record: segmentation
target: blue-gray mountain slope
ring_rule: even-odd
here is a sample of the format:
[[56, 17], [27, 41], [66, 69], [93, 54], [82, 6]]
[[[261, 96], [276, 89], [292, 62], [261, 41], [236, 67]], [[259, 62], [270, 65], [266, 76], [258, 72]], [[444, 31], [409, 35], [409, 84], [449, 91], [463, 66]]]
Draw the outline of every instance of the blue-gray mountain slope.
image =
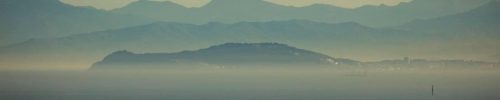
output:
[[236, 22], [248, 21], [252, 22], [257, 21], [267, 21], [288, 20], [297, 19], [331, 23], [351, 22], [351, 21], [374, 27], [394, 26], [406, 23], [416, 19], [425, 19], [438, 17], [452, 14], [461, 13], [477, 7], [485, 3], [490, 0], [415, 0], [395, 6], [368, 6], [352, 9], [342, 8], [334, 6], [322, 4], [317, 4], [305, 7], [294, 7], [278, 5], [261, 0], [214, 0], [205, 6], [198, 8], [187, 8], [177, 4], [166, 1], [161, 2], [144, 0], [135, 2], [125, 7], [118, 9], [112, 11], [115, 13], [126, 14], [145, 17], [159, 20], [179, 22], [183, 23], [202, 24], [209, 22], [238, 23]]
[[224, 68], [228, 69], [235, 68], [311, 68], [318, 68], [333, 67], [341, 64], [353, 64], [357, 63], [356, 61], [344, 59], [336, 59], [323, 54], [293, 47], [284, 44], [274, 43], [227, 43], [220, 45], [212, 46], [208, 48], [192, 51], [186, 51], [175, 53], [153, 53], [137, 54], [126, 51], [117, 51], [107, 56], [101, 61], [94, 64], [90, 70], [109, 69], [119, 70], [122, 69], [186, 69], [207, 68], [205, 69], [214, 68]]
[[[44, 64], [45, 63], [70, 62], [77, 58], [82, 64], [90, 64], [98, 60], [103, 56], [110, 52], [118, 50], [128, 50], [140, 53], [149, 52], [172, 52], [186, 50], [191, 50], [216, 44], [220, 44], [230, 42], [247, 42], [251, 43], [260, 42], [274, 42], [283, 43], [296, 46], [300, 48], [305, 48], [337, 57], [347, 57], [354, 54], [362, 55], [362, 48], [374, 48], [370, 50], [378, 50], [403, 44], [412, 43], [419, 35], [395, 30], [377, 29], [367, 27], [354, 23], [329, 24], [300, 20], [292, 20], [288, 21], [258, 22], [244, 22], [233, 24], [211, 23], [200, 25], [186, 24], [166, 22], [160, 22], [147, 25], [120, 29], [89, 33], [58, 38], [46, 39], [34, 39], [22, 43], [1, 48], [0, 53], [2, 59], [2, 63], [13, 63], [19, 61], [30, 61], [34, 63]], [[44, 61], [53, 59], [55, 61]]]
[[62, 3], [57, 0], [2, 0], [0, 3], [0, 46], [4, 46], [9, 44], [21, 42], [33, 38], [49, 38], [67, 36], [75, 34], [86, 33], [97, 31], [101, 31], [110, 29], [114, 29], [147, 24], [152, 22], [151, 20], [132, 16], [115, 14], [88, 7], [76, 7]]
[[[21, 64], [28, 61], [38, 64], [61, 62], [70, 62], [77, 58], [83, 64], [90, 64], [100, 59], [103, 55], [118, 50], [128, 50], [140, 53], [149, 52], [172, 52], [184, 50], [191, 50], [216, 44], [220, 44], [230, 42], [273, 42], [284, 43], [311, 50], [337, 57], [358, 59], [359, 60], [371, 60], [397, 58], [404, 56], [423, 58], [446, 59], [470, 59], [498, 54], [499, 49], [498, 45], [500, 41], [495, 34], [498, 34], [498, 29], [496, 25], [498, 21], [496, 11], [496, 2], [491, 2], [474, 10], [460, 14], [436, 18], [437, 20], [426, 21], [422, 22], [427, 24], [419, 24], [409, 27], [402, 26], [397, 29], [381, 29], [366, 27], [355, 22], [351, 22], [336, 24], [320, 23], [311, 21], [298, 20], [260, 22], [243, 22], [231, 24], [225, 24], [216, 22], [199, 25], [165, 22], [159, 22], [147, 25], [113, 30], [103, 31], [58, 38], [46, 39], [34, 39], [19, 44], [1, 48], [0, 53], [1, 62]], [[450, 28], [441, 32], [432, 32], [442, 28], [451, 27], [457, 26], [454, 28]], [[454, 31], [457, 30], [470, 30], [471, 28], [475, 31]], [[472, 27], [458, 27], [461, 25], [469, 25]], [[475, 16], [481, 16], [480, 19], [475, 19]], [[473, 16], [471, 17], [459, 17], [461, 16]], [[474, 27], [476, 25], [481, 25], [483, 26]], [[44, 60], [58, 59], [51, 61]], [[462, 23], [460, 24], [450, 24], [452, 23]], [[426, 28], [424, 26], [434, 26]]]

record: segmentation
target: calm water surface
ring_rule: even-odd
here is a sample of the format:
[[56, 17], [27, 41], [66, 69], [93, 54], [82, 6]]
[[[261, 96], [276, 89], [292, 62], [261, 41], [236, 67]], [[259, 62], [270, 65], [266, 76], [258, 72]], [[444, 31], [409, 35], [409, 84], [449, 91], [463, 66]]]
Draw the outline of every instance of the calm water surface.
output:
[[435, 92], [434, 100], [500, 100], [500, 71], [492, 70], [437, 70], [411, 71], [407, 70], [393, 71], [353, 70], [309, 70], [305, 71], [295, 70], [223, 70], [189, 71], [142, 71], [126, 72], [94, 71], [90, 72], [82, 71], [4, 71], [0, 72], [0, 100], [7, 100], [431, 100], [431, 85], [435, 85]]

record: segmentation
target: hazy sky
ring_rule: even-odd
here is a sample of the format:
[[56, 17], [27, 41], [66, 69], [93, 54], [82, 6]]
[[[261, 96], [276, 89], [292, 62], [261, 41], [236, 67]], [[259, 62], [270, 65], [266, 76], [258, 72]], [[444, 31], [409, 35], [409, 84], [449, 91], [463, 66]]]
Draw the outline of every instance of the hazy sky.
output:
[[[265, 0], [273, 3], [291, 6], [305, 6], [313, 4], [328, 4], [346, 8], [354, 8], [366, 5], [378, 5], [382, 4], [389, 5], [396, 5], [402, 2], [407, 2], [412, 0]], [[59, 0], [66, 3], [78, 6], [92, 6], [99, 9], [104, 9], [108, 10], [118, 8], [125, 6], [130, 3], [139, 0]], [[210, 2], [212, 0], [169, 0], [187, 7], [201, 7], [206, 4]], [[157, 1], [168, 1], [166, 0], [154, 0]]]

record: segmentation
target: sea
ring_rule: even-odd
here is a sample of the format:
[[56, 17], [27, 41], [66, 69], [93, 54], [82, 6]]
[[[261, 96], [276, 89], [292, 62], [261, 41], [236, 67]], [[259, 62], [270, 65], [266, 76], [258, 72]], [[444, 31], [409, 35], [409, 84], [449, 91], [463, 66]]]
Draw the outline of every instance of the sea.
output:
[[352, 70], [339, 70], [329, 69], [307, 70], [245, 70], [215, 69], [213, 70], [152, 70], [130, 71], [0, 71], [0, 100], [500, 100], [500, 71], [496, 70], [364, 70], [360, 69]]

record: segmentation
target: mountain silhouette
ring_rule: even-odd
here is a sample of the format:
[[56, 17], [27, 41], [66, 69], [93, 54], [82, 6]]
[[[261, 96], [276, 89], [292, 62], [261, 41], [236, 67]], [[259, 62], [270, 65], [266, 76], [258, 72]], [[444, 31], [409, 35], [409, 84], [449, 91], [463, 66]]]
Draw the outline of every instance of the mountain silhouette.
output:
[[243, 68], [247, 67], [256, 68], [275, 68], [280, 67], [289, 68], [300, 67], [304, 68], [323, 67], [335, 66], [341, 64], [353, 64], [358, 61], [343, 59], [338, 60], [329, 56], [322, 54], [277, 43], [226, 43], [220, 45], [212, 46], [208, 48], [192, 51], [186, 51], [175, 53], [153, 53], [137, 54], [126, 51], [117, 51], [107, 56], [101, 61], [94, 64], [91, 68], [91, 70], [100, 69], [148, 69], [155, 68], [153, 69], [170, 68], [201, 68], [205, 67], [212, 68]]
[[425, 20], [418, 20], [407, 24], [400, 27], [407, 30], [425, 33], [434, 34], [454, 36], [462, 37], [471, 36], [477, 36], [492, 37], [497, 39], [500, 38], [500, 34], [498, 34], [500, 27], [500, 20], [498, 19], [500, 16], [500, 1], [493, 0], [479, 7], [467, 12], [431, 19]]
[[157, 20], [164, 19], [169, 19], [163, 21], [167, 21], [184, 20], [186, 19], [179, 19], [177, 18], [182, 18], [189, 17], [187, 12], [191, 12], [191, 9], [186, 8], [183, 6], [174, 3], [169, 1], [155, 1], [145, 0], [141, 0], [132, 3], [125, 7], [111, 11], [114, 13], [125, 14], [139, 16], [146, 18]]
[[449, 56], [458, 55], [469, 55], [463, 58], [474, 59], [490, 56], [492, 54], [498, 54], [500, 49], [498, 45], [500, 38], [500, 33], [499, 35], [500, 27], [500, 20], [498, 19], [500, 16], [500, 4], [498, 0], [494, 0], [484, 4], [481, 6], [469, 11], [457, 14], [451, 15], [435, 18], [430, 19], [416, 20], [408, 24], [397, 27], [398, 28], [407, 31], [415, 32], [427, 37], [432, 38], [433, 41], [424, 45], [441, 45], [435, 48], [443, 48], [440, 50], [436, 50], [432, 53], [437, 54], [452, 54]]
[[464, 12], [479, 6], [488, 0], [477, 0], [473, 1], [467, 0], [414, 0], [408, 3], [404, 2], [402, 4], [395, 6], [366, 6], [354, 9], [335, 7], [337, 6], [322, 4], [316, 4], [304, 7], [299, 7], [285, 6], [276, 4], [261, 0], [214, 0], [202, 7], [198, 8], [187, 8], [169, 1], [161, 1], [163, 2], [142, 0], [142, 1], [135, 2], [125, 7], [113, 10], [114, 13], [141, 16], [149, 18], [153, 18], [157, 20], [196, 24], [204, 24], [210, 22], [235, 23], [246, 21], [250, 22], [261, 21], [269, 21], [292, 20], [296, 19], [332, 23], [351, 22], [351, 21], [374, 27], [397, 26], [411, 21], [417, 19], [423, 19], [434, 18]]
[[0, 4], [0, 12], [3, 12], [0, 16], [0, 41], [0, 46], [4, 46], [9, 44], [21, 42], [33, 38], [48, 38], [68, 36], [70, 35], [112, 29], [128, 27], [138, 25], [149, 24], [151, 20], [142, 18], [129, 16], [125, 15], [113, 14], [105, 11], [101, 11], [94, 8], [86, 7], [76, 7], [62, 3], [58, 0], [3, 0]]
[[[75, 59], [79, 59], [80, 63], [74, 62], [74, 65], [86, 66], [102, 58], [102, 56], [117, 50], [128, 50], [140, 53], [151, 52], [172, 52], [186, 50], [191, 50], [212, 45], [233, 42], [246, 42], [250, 43], [267, 42], [274, 42], [283, 43], [309, 49], [330, 55], [334, 55], [340, 57], [348, 57], [353, 54], [362, 54], [362, 48], [370, 47], [374, 49], [382, 49], [392, 45], [403, 45], [414, 40], [412, 34], [395, 30], [376, 29], [368, 27], [352, 22], [336, 24], [323, 23], [301, 20], [291, 20], [287, 21], [257, 22], [243, 22], [232, 24], [216, 23], [216, 22], [200, 25], [176, 23], [172, 22], [158, 22], [146, 25], [82, 34], [58, 38], [38, 39], [34, 39], [21, 43], [3, 47], [0, 48], [0, 53], [1, 63], [13, 63], [17, 61], [32, 61], [32, 64], [51, 66], [63, 66], [57, 62], [71, 62]], [[53, 59], [35, 60], [42, 58], [51, 58]], [[16, 63], [11, 66], [13, 66], [24, 63]], [[361, 50], [359, 51], [350, 51], [352, 50]]]

